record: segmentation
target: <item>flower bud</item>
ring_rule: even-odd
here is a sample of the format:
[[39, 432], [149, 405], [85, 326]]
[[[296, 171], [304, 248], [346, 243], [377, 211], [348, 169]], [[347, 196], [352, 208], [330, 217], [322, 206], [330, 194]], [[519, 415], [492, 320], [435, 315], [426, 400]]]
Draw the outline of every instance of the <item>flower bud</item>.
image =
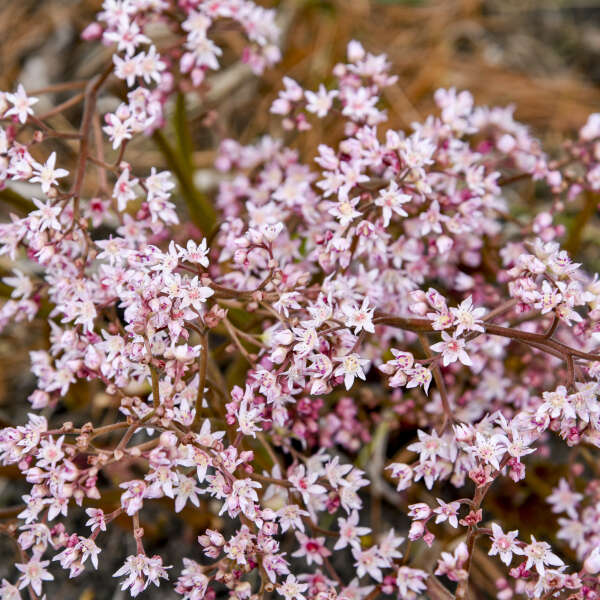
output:
[[411, 526], [408, 535], [409, 540], [414, 541], [420, 539], [423, 535], [425, 531], [425, 526], [423, 521], [414, 521]]
[[81, 38], [86, 41], [98, 40], [102, 36], [103, 30], [102, 26], [99, 23], [93, 22], [86, 27], [81, 34]]
[[583, 567], [585, 571], [591, 574], [595, 574], [600, 572], [600, 547], [595, 547], [585, 560], [583, 564]]
[[427, 504], [423, 503], [418, 503], [409, 506], [410, 512], [408, 513], [413, 519], [422, 520], [426, 520], [431, 516], [432, 512], [430, 508]]

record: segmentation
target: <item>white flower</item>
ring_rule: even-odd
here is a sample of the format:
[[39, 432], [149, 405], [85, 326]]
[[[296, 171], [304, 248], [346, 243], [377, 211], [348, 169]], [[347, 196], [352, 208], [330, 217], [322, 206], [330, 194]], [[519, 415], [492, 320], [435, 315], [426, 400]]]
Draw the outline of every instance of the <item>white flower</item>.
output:
[[156, 170], [153, 166], [151, 169], [151, 174], [146, 178], [145, 183], [147, 191], [147, 198], [149, 203], [155, 198], [165, 199], [169, 197], [171, 190], [175, 188], [175, 185], [171, 179], [171, 173], [168, 171], [156, 172]]
[[396, 584], [398, 587], [401, 595], [400, 598], [409, 597], [409, 590], [418, 594], [427, 588], [425, 581], [428, 577], [427, 573], [419, 569], [415, 569], [405, 566], [401, 566], [398, 570], [396, 578]]
[[126, 80], [128, 87], [133, 87], [137, 76], [140, 75], [140, 55], [122, 58], [117, 55], [113, 55], [113, 61], [115, 65], [115, 69], [114, 70], [115, 74], [119, 79]]
[[207, 299], [214, 294], [214, 290], [209, 287], [200, 285], [198, 277], [197, 275], [191, 280], [189, 282], [189, 287], [182, 288], [177, 296], [181, 298], [180, 308], [185, 308], [189, 306], [200, 312], [203, 310], [203, 306]]
[[248, 398], [244, 398], [240, 404], [237, 413], [237, 417], [239, 426], [237, 430], [246, 435], [251, 435], [252, 437], [256, 437], [256, 432], [262, 430], [258, 425], [258, 423], [263, 420], [261, 415], [262, 411], [260, 407], [254, 406], [249, 406]]
[[334, 372], [334, 376], [339, 376], [344, 375], [344, 383], [347, 390], [351, 388], [354, 382], [355, 376], [365, 381], [366, 377], [363, 368], [369, 365], [369, 360], [360, 358], [359, 354], [353, 353], [340, 357], [335, 357], [335, 360], [341, 362], [341, 363]]
[[545, 565], [560, 566], [564, 564], [562, 560], [551, 551], [551, 546], [545, 542], [537, 541], [532, 534], [531, 537], [531, 543], [526, 546], [523, 550], [524, 555], [527, 557], [526, 569], [530, 569], [533, 565], [541, 576], [545, 574]]
[[512, 554], [523, 555], [523, 551], [516, 541], [518, 534], [518, 529], [505, 534], [502, 530], [495, 522], [491, 526], [493, 535], [491, 536], [492, 545], [488, 555], [493, 556], [499, 554], [502, 562], [508, 566], [512, 560]]
[[59, 178], [63, 178], [70, 173], [66, 170], [61, 168], [55, 169], [56, 159], [56, 152], [53, 152], [47, 160], [44, 165], [36, 162], [34, 164], [34, 175], [29, 181], [33, 183], [40, 182], [43, 192], [47, 194], [53, 186], [57, 185]]
[[440, 506], [432, 511], [437, 514], [435, 521], [435, 523], [440, 523], [447, 520], [452, 527], [457, 528], [458, 526], [458, 521], [457, 517], [460, 506], [460, 502], [454, 502], [446, 503], [437, 497], [437, 501]]
[[500, 469], [499, 458], [504, 455], [508, 440], [505, 436], [499, 434], [490, 436], [477, 432], [475, 442], [469, 449], [473, 454], [482, 461], [489, 464], [498, 470]]
[[324, 118], [331, 108], [334, 99], [338, 94], [337, 90], [327, 91], [323, 84], [320, 84], [318, 92], [306, 91], [304, 92], [307, 102], [306, 108], [309, 112], [314, 113], [320, 118]]
[[18, 84], [17, 92], [13, 94], [11, 93], [6, 94], [6, 98], [13, 106], [3, 115], [6, 117], [13, 115], [17, 116], [20, 123], [25, 123], [28, 115], [33, 115], [34, 111], [31, 107], [36, 104], [39, 100], [33, 97], [28, 97], [22, 84]]
[[2, 579], [2, 583], [0, 587], [0, 597], [3, 600], [21, 600], [21, 595], [17, 587], [13, 585], [6, 579]]
[[358, 512], [354, 510], [347, 519], [342, 518], [338, 518], [338, 523], [340, 536], [335, 545], [333, 550], [338, 550], [344, 548], [350, 544], [353, 547], [360, 547], [360, 537], [368, 534], [371, 530], [370, 528], [358, 526], [359, 520]]
[[36, 198], [32, 198], [35, 206], [39, 209], [29, 214], [35, 216], [39, 219], [39, 231], [42, 232], [48, 229], [60, 230], [62, 228], [58, 218], [61, 212], [61, 207], [57, 205], [53, 205], [49, 202], [45, 204]]
[[112, 143], [113, 151], [120, 147], [124, 140], [131, 139], [133, 131], [131, 118], [121, 119], [114, 113], [107, 113], [105, 116], [105, 120], [107, 124], [103, 127], [103, 131], [107, 134]]
[[209, 251], [206, 239], [202, 239], [201, 243], [197, 244], [191, 240], [187, 241], [186, 248], [178, 247], [178, 252], [181, 259], [192, 263], [199, 264], [206, 268], [210, 264], [207, 256]]
[[39, 557], [34, 556], [26, 563], [18, 563], [14, 565], [22, 574], [19, 579], [19, 589], [23, 589], [29, 585], [32, 587], [36, 594], [41, 595], [43, 581], [50, 581], [55, 578], [44, 568], [49, 564], [50, 561], [40, 561]]
[[201, 491], [199, 487], [197, 487], [194, 479], [184, 475], [182, 473], [178, 473], [178, 484], [174, 491], [175, 495], [175, 512], [180, 512], [184, 507], [189, 499], [197, 508], [199, 505], [199, 499], [197, 494]]
[[359, 578], [367, 574], [375, 580], [381, 582], [383, 578], [382, 568], [390, 567], [389, 561], [380, 555], [378, 547], [375, 545], [363, 551], [360, 547], [352, 547], [352, 553], [356, 561], [354, 565], [357, 569], [357, 574]]
[[33, 291], [33, 284], [30, 278], [23, 274], [20, 270], [15, 268], [13, 270], [14, 276], [10, 277], [6, 277], [2, 279], [3, 283], [13, 288], [11, 295], [12, 298], [28, 298]]
[[125, 168], [120, 175], [115, 184], [112, 195], [117, 201], [117, 207], [119, 211], [123, 211], [127, 208], [127, 203], [135, 198], [136, 194], [134, 190], [139, 181], [136, 177], [130, 179], [130, 172], [129, 168]]
[[432, 374], [430, 370], [420, 364], [416, 364], [413, 368], [406, 372], [410, 378], [406, 386], [408, 389], [412, 388], [422, 386], [427, 395], [432, 378]]
[[430, 346], [433, 351], [442, 353], [442, 362], [444, 367], [458, 360], [463, 364], [467, 366], [473, 365], [471, 359], [464, 349], [465, 345], [465, 340], [454, 336], [450, 336], [446, 331], [441, 331], [442, 341]]
[[579, 501], [583, 499], [583, 495], [572, 491], [566, 479], [561, 478], [558, 487], [554, 488], [552, 494], [548, 496], [547, 500], [552, 506], [552, 511], [556, 513], [565, 512], [572, 519], [576, 519], [577, 515], [576, 506], [578, 505]]
[[125, 590], [129, 588], [129, 592], [132, 597], [136, 597], [140, 593], [147, 588], [150, 582], [158, 586], [160, 585], [159, 578], [168, 578], [166, 571], [168, 567], [164, 567], [160, 556], [149, 557], [144, 554], [129, 555], [122, 567], [113, 574], [113, 577], [119, 577], [125, 574], [126, 578], [121, 585], [121, 590]]
[[553, 419], [561, 417], [565, 419], [576, 417], [576, 413], [570, 401], [565, 386], [557, 386], [556, 391], [544, 392], [542, 396], [544, 401], [538, 408], [536, 415], [537, 419], [542, 419], [547, 415]]
[[373, 307], [369, 308], [369, 301], [366, 297], [359, 308], [345, 303], [342, 307], [342, 311], [346, 316], [345, 325], [349, 327], [354, 327], [354, 335], [358, 334], [362, 330], [372, 333], [375, 331], [372, 319], [375, 308]]
[[421, 430], [417, 430], [417, 434], [419, 441], [407, 446], [407, 450], [420, 454], [420, 461], [425, 462], [436, 457], [447, 458], [448, 454], [447, 443], [444, 439], [439, 437], [436, 431], [432, 430], [431, 435]]
[[481, 319], [486, 313], [486, 309], [482, 307], [474, 308], [472, 304], [472, 296], [468, 296], [458, 307], [449, 308], [457, 324], [456, 329], [456, 335], [459, 336], [465, 331], [474, 331], [483, 332], [484, 328], [480, 325]]
[[348, 198], [340, 197], [340, 201], [332, 206], [328, 212], [339, 220], [340, 225], [345, 226], [349, 225], [355, 218], [361, 216], [361, 212], [355, 209], [358, 204], [358, 198]]
[[276, 585], [276, 590], [280, 595], [284, 596], [285, 600], [307, 600], [303, 594], [308, 588], [308, 584], [299, 583], [294, 575], [289, 574], [284, 584]]
[[542, 293], [538, 295], [538, 300], [534, 303], [534, 307], [541, 310], [541, 314], [546, 314], [555, 308], [562, 300], [562, 295], [556, 287], [552, 287], [545, 279], [542, 284]]
[[402, 204], [409, 202], [411, 200], [411, 196], [406, 194], [400, 193], [399, 189], [395, 181], [392, 181], [388, 187], [382, 190], [374, 201], [375, 205], [382, 207], [382, 213], [384, 220], [384, 225], [386, 228], [389, 224], [394, 211], [397, 215], [404, 217], [408, 216], [407, 212], [402, 208]]

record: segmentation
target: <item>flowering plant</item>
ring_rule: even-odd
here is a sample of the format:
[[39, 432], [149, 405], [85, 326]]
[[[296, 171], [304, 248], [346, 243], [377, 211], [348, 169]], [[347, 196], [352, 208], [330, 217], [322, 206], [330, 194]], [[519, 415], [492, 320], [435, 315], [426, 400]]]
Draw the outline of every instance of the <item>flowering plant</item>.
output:
[[[225, 593], [234, 600], [278, 595], [287, 600], [484, 597], [482, 573], [493, 573], [492, 592], [499, 598], [600, 598], [600, 518], [598, 456], [600, 445], [600, 282], [562, 248], [561, 212], [580, 196], [594, 209], [600, 184], [600, 114], [593, 114], [557, 157], [550, 157], [509, 108], [477, 107], [468, 91], [440, 90], [434, 96], [440, 111], [406, 132], [387, 129], [381, 89], [397, 84], [386, 57], [369, 54], [358, 41], [348, 43], [346, 63], [335, 66], [330, 84], [311, 92], [287, 76], [271, 109], [283, 131], [281, 138], [266, 136], [250, 145], [221, 138], [214, 167], [220, 174], [217, 194], [203, 194], [194, 178], [186, 100], [203, 101], [224, 53], [218, 37], [234, 28], [247, 37], [242, 59], [258, 76], [279, 60], [277, 15], [246, 0], [104, 0], [102, 13], [82, 34], [111, 48], [111, 61], [91, 80], [62, 83], [36, 91], [0, 92], [0, 197], [18, 211], [0, 226], [1, 253], [14, 271], [3, 279], [11, 296], [0, 307], [0, 327], [9, 329], [34, 320], [48, 323], [48, 347], [29, 353], [37, 383], [27, 421], [0, 430], [0, 460], [17, 466], [27, 487], [21, 505], [2, 508], [0, 531], [12, 539], [19, 555], [12, 578], [1, 581], [0, 599], [41, 598], [60, 576], [77, 577], [102, 563], [104, 543], [124, 522], [134, 548], [114, 575], [131, 597], [160, 584], [188, 600], [210, 599]], [[185, 523], [190, 512], [212, 513], [216, 525], [199, 531], [175, 566], [148, 550], [143, 514], [158, 504]], [[541, 534], [501, 516], [494, 490], [531, 493], [537, 465], [552, 454], [566, 466], [552, 470], [540, 493], [559, 521]], [[82, 381], [101, 389], [113, 417], [102, 424], [96, 413], [73, 423], [63, 399]], [[316, 156], [301, 156], [293, 142], [319, 120], [343, 122], [342, 138], [322, 140]], [[155, 140], [170, 170], [140, 168], [128, 151], [134, 137]], [[520, 185], [534, 181], [546, 208], [530, 220], [513, 214]], [[48, 119], [82, 104], [79, 130], [58, 131]], [[78, 160], [70, 171], [52, 144], [58, 141], [76, 144]], [[43, 113], [36, 110], [39, 96], [69, 93], [69, 98]], [[164, 134], [171, 112], [178, 124], [175, 143]], [[20, 181], [35, 187], [29, 198], [14, 190]]]

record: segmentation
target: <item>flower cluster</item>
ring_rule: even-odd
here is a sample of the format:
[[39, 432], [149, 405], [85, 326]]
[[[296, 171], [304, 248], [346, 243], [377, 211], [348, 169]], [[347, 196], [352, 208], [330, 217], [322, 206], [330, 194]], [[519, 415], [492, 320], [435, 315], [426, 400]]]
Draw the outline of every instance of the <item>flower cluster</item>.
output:
[[[29, 352], [36, 385], [27, 422], [0, 429], [0, 462], [17, 467], [28, 489], [20, 506], [9, 508], [0, 531], [12, 537], [20, 552], [13, 579], [1, 582], [0, 599], [40, 598], [64, 569], [71, 579], [100, 564], [105, 537], [117, 534], [115, 521], [130, 523], [132, 550], [114, 575], [133, 598], [151, 586], [170, 585], [184, 600], [212, 600], [218, 592], [239, 600], [275, 593], [287, 600], [475, 597], [473, 571], [491, 564], [498, 598], [600, 598], [600, 487], [597, 464], [600, 445], [600, 282], [563, 250], [558, 215], [584, 195], [588, 202], [600, 188], [600, 115], [592, 115], [558, 160], [549, 157], [511, 109], [478, 107], [469, 93], [440, 89], [434, 97], [440, 110], [406, 132], [385, 128], [384, 88], [397, 83], [386, 56], [369, 54], [357, 40], [347, 46], [347, 62], [336, 65], [327, 84], [311, 92], [287, 76], [270, 109], [286, 131], [306, 132], [318, 118], [343, 120], [341, 139], [325, 138], [311, 158], [269, 134], [249, 145], [222, 138], [214, 164], [220, 183], [213, 199], [197, 190], [185, 144], [175, 150], [163, 133], [171, 108], [185, 117], [185, 96], [207, 94], [211, 72], [222, 67], [218, 33], [234, 26], [249, 41], [241, 59], [259, 73], [279, 59], [275, 13], [246, 0], [105, 0], [97, 19], [82, 35], [112, 47], [111, 62], [83, 86], [81, 124], [77, 134], [55, 130], [36, 109], [37, 99], [18, 84], [16, 92], [0, 92], [0, 185], [23, 210], [0, 225], [0, 252], [13, 271], [2, 280], [10, 292], [0, 308], [0, 328], [10, 330], [24, 321], [48, 323], [48, 345]], [[534, 470], [550, 453], [567, 458], [551, 485], [541, 482], [537, 491], [558, 516], [557, 526], [537, 531], [503, 522], [497, 506], [485, 502], [499, 486], [525, 491], [539, 479]], [[144, 516], [149, 507], [163, 506], [184, 523], [190, 511], [213, 512], [218, 528], [205, 528], [182, 553], [180, 565], [169, 565], [144, 534]], [[66, 420], [64, 399], [83, 385], [102, 389], [111, 419]], [[511, 214], [512, 200], [522, 180], [539, 182], [548, 204], [530, 223]], [[152, 135], [169, 165], [142, 170], [126, 152], [131, 139]], [[45, 142], [66, 137], [79, 145], [78, 162], [69, 171]], [[100, 114], [97, 99], [113, 90], [116, 109]], [[98, 192], [88, 193], [89, 172], [98, 172]], [[13, 183], [27, 183], [32, 196], [20, 198]]]

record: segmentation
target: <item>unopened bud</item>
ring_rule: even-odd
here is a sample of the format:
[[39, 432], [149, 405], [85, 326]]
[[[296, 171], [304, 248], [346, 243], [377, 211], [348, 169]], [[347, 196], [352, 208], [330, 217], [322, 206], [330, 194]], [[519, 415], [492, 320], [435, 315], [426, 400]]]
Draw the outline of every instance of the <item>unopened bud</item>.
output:
[[583, 567], [585, 571], [591, 574], [595, 574], [600, 572], [600, 547], [595, 547], [585, 560], [583, 564]]

